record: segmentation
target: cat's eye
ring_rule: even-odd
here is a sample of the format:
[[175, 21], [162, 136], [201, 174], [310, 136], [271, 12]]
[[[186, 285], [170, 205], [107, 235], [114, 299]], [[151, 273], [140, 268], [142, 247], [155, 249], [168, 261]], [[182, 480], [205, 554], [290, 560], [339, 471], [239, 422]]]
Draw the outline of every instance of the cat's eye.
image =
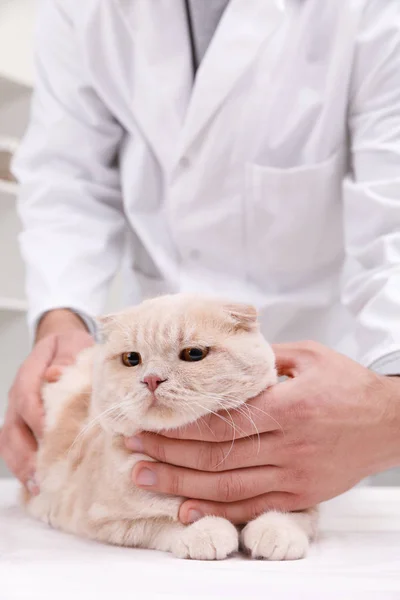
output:
[[180, 355], [180, 359], [187, 362], [195, 362], [203, 360], [209, 352], [209, 348], [205, 348], [191, 347], [192, 348], [187, 348], [182, 351]]
[[122, 362], [125, 366], [129, 367], [133, 367], [138, 366], [141, 362], [141, 356], [139, 353], [135, 352], [127, 352], [122, 354], [121, 359], [122, 357]]

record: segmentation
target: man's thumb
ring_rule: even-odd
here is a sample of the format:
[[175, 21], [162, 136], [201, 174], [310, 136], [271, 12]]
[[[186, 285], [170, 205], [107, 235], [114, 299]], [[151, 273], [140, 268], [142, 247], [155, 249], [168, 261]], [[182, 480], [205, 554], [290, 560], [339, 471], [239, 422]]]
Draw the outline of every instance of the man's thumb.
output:
[[65, 364], [64, 366], [56, 365], [52, 365], [45, 371], [44, 376], [44, 380], [48, 383], [54, 383], [59, 380], [65, 367]]

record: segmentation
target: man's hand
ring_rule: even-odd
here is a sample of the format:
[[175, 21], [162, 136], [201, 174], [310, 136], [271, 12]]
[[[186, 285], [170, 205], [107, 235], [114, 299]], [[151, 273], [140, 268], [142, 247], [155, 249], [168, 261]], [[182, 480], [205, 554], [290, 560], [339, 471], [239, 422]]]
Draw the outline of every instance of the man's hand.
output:
[[143, 452], [161, 462], [140, 462], [133, 468], [133, 480], [140, 488], [192, 498], [181, 505], [180, 520], [186, 524], [207, 514], [224, 516], [235, 523], [245, 523], [269, 508], [287, 511], [308, 508], [346, 491], [368, 475], [400, 464], [400, 380], [381, 377], [347, 358], [316, 343], [306, 342], [297, 344], [282, 344], [274, 347], [279, 373], [291, 377], [286, 381], [276, 385], [249, 402], [246, 409], [211, 415], [182, 430], [161, 435], [143, 434], [126, 443], [131, 450]]
[[34, 483], [35, 463], [35, 455], [37, 448], [37, 441], [41, 436], [43, 424], [43, 408], [41, 398], [41, 388], [44, 380], [54, 380], [58, 378], [63, 368], [74, 361], [78, 353], [83, 349], [93, 344], [93, 340], [82, 321], [69, 310], [55, 310], [44, 316], [38, 328], [36, 345], [19, 370], [9, 395], [9, 403], [4, 425], [0, 432], [0, 453], [9, 468], [21, 482], [28, 486], [33, 493], [37, 493], [38, 489]]

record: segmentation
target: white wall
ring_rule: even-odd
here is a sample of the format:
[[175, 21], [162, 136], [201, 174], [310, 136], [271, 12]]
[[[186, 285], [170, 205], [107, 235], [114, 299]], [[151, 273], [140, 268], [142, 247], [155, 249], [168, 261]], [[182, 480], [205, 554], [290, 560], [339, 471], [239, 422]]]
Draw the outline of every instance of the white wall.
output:
[[34, 22], [38, 4], [38, 0], [0, 0], [0, 72], [4, 77], [22, 84], [31, 85], [33, 78], [32, 37], [33, 39]]

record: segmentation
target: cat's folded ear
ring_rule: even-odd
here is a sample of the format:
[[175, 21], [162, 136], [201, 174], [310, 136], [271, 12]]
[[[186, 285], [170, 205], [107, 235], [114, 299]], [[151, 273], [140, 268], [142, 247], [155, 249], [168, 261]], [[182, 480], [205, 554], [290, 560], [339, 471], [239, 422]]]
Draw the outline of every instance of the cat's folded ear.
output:
[[111, 332], [111, 331], [115, 329], [118, 318], [118, 313], [112, 313], [114, 314], [102, 315], [95, 319], [99, 340], [100, 342], [106, 340]]
[[254, 306], [245, 304], [237, 303], [230, 304], [225, 304], [224, 307], [225, 312], [227, 313], [235, 326], [235, 328], [247, 331], [252, 331], [258, 329], [257, 312]]
[[119, 332], [125, 334], [128, 329], [131, 332], [136, 319], [136, 307], [132, 307], [127, 309], [121, 310], [110, 314], [98, 316], [95, 321], [96, 321], [98, 337], [100, 342], [107, 340], [112, 333]]

